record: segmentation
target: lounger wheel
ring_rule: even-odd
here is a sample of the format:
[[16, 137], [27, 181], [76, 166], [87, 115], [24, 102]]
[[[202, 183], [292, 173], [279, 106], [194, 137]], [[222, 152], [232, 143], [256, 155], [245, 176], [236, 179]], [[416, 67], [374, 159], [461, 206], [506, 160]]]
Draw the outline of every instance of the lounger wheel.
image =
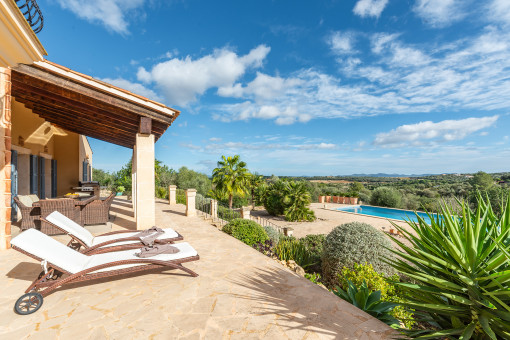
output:
[[39, 293], [35, 292], [31, 292], [23, 295], [16, 301], [15, 306], [15, 312], [21, 315], [26, 315], [31, 314], [37, 311], [42, 306], [43, 302], [43, 296]]

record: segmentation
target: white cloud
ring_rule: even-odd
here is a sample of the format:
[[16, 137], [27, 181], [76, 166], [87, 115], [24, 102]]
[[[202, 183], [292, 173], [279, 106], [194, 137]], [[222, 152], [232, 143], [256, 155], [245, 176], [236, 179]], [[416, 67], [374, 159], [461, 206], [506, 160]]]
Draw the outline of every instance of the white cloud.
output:
[[469, 118], [458, 120], [446, 120], [436, 123], [429, 121], [421, 122], [416, 124], [402, 125], [391, 131], [377, 134], [373, 144], [384, 147], [400, 147], [412, 145], [421, 145], [426, 141], [450, 141], [463, 139], [468, 135], [493, 125], [498, 120], [499, 116], [495, 115], [481, 118]]
[[285, 79], [278, 76], [271, 76], [258, 72], [256, 77], [252, 82], [248, 83], [246, 87], [242, 87], [242, 84], [238, 83], [228, 87], [222, 87], [218, 89], [218, 94], [227, 97], [253, 97], [257, 100], [271, 99], [283, 95], [287, 90], [291, 89], [300, 84], [301, 80], [300, 79], [292, 78]]
[[354, 48], [355, 39], [355, 35], [351, 32], [337, 32], [339, 31], [333, 33], [328, 37], [327, 41], [331, 48], [334, 53], [342, 55], [343, 54], [350, 54], [356, 52]]
[[493, 0], [489, 5], [488, 7], [489, 11], [489, 15], [493, 20], [509, 25], [510, 23], [510, 2], [507, 0]]
[[433, 27], [444, 27], [462, 19], [466, 14], [463, 6], [466, 4], [466, 0], [417, 0], [414, 9], [415, 13], [423, 19], [427, 23]]
[[369, 16], [378, 18], [381, 14], [388, 2], [388, 0], [358, 0], [353, 10], [354, 13], [362, 17], [367, 17]]
[[174, 58], [157, 64], [149, 71], [142, 67], [138, 71], [137, 76], [139, 80], [147, 83], [154, 82], [165, 96], [171, 105], [185, 105], [196, 100], [197, 96], [201, 95], [211, 88], [227, 88], [232, 86], [234, 82], [240, 78], [248, 69], [261, 67], [263, 62], [270, 50], [270, 48], [264, 45], [260, 45], [250, 51], [247, 55], [239, 56], [234, 52], [227, 48], [217, 49], [211, 54], [197, 59], [193, 59], [189, 56], [183, 59]]
[[75, 0], [57, 0], [61, 7], [69, 10], [79, 17], [93, 23], [98, 22], [105, 26], [109, 30], [122, 34], [128, 34], [128, 23], [125, 16], [130, 12], [140, 7], [144, 4], [144, 0], [112, 0], [108, 1], [100, 0], [89, 0], [85, 1]]
[[147, 88], [141, 84], [137, 83], [134, 83], [122, 78], [110, 79], [112, 78], [104, 78], [99, 80], [101, 80], [105, 82], [116, 86], [129, 91], [135, 94], [140, 95], [154, 101], [162, 101], [162, 98], [158, 95], [152, 90]]
[[219, 142], [223, 139], [221, 138], [213, 137], [208, 139], [210, 140], [208, 141], [215, 142]]

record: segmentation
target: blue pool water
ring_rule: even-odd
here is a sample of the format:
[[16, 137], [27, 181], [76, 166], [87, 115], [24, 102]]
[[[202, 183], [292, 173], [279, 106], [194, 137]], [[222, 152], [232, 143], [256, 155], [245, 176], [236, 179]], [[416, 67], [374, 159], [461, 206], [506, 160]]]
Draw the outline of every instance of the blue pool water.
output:
[[[409, 219], [416, 222], [418, 221], [415, 212], [408, 210], [403, 210], [388, 208], [377, 207], [373, 206], [360, 205], [358, 206], [353, 206], [342, 208], [337, 208], [337, 210], [359, 214], [374, 216], [392, 219], [403, 220]], [[431, 221], [427, 214], [422, 212], [418, 212], [418, 215], [422, 217], [430, 225]]]

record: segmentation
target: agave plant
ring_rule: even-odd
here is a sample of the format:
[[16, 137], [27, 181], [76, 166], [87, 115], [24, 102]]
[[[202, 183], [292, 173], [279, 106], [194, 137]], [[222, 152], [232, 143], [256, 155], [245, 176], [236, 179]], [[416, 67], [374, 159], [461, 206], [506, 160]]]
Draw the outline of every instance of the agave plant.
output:
[[413, 230], [409, 232], [397, 225], [393, 226], [403, 233], [407, 243], [392, 237], [400, 249], [392, 251], [400, 258], [392, 263], [396, 269], [411, 279], [408, 283], [396, 282], [406, 294], [404, 305], [416, 310], [415, 319], [424, 325], [428, 326], [426, 330], [414, 330], [406, 332], [408, 336], [418, 339], [510, 339], [510, 236], [510, 196], [506, 201], [499, 216], [495, 215], [489, 202], [479, 195], [477, 208], [473, 211], [463, 202], [459, 202], [461, 208], [458, 214], [453, 213], [451, 208], [443, 202], [437, 216], [428, 215], [431, 219], [430, 225], [422, 218], [418, 216], [418, 222], [406, 221]]
[[381, 301], [381, 291], [371, 291], [368, 287], [366, 281], [364, 280], [359, 288], [354, 285], [350, 280], [347, 280], [348, 289], [345, 292], [341, 287], [337, 286], [334, 292], [337, 296], [352, 304], [358, 308], [386, 323], [391, 326], [398, 325], [399, 321], [391, 315], [391, 311], [398, 305], [390, 302]]

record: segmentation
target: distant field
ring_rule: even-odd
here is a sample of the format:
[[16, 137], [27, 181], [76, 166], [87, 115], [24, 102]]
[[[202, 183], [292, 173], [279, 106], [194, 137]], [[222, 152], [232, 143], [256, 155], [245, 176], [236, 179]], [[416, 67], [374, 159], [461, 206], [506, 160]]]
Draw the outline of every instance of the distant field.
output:
[[317, 183], [348, 183], [352, 183], [352, 181], [342, 180], [310, 180], [310, 182]]

